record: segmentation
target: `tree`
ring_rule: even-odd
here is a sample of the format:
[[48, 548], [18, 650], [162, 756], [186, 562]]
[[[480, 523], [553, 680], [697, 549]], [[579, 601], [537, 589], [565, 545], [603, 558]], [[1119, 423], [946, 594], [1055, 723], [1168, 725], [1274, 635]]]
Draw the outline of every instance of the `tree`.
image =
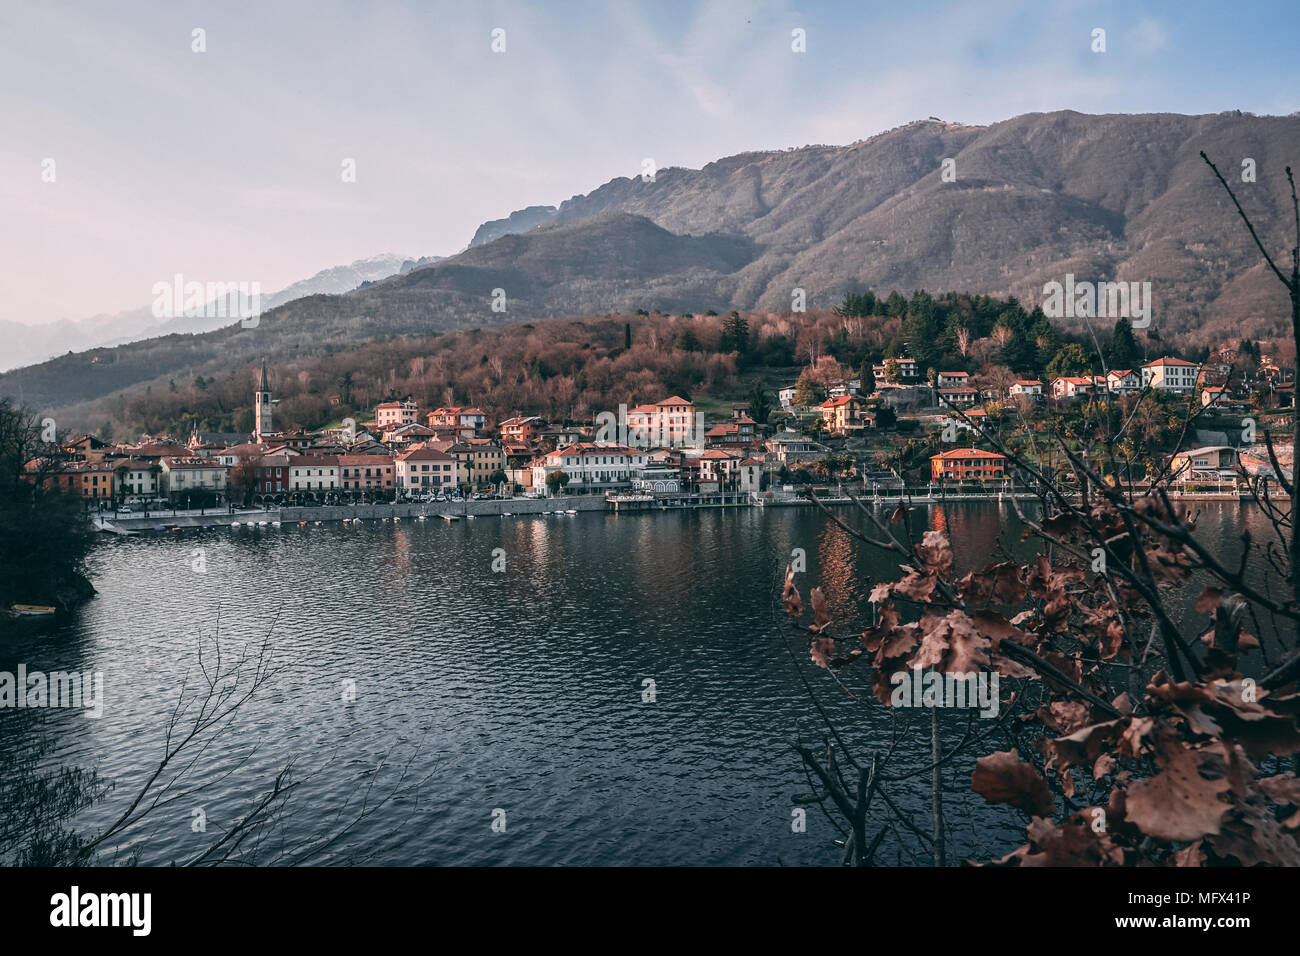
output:
[[749, 397], [750, 409], [750, 415], [758, 425], [766, 425], [770, 416], [773, 407], [770, 394], [760, 379], [755, 381]]
[[630, 323], [624, 323], [624, 349], [627, 350], [631, 349], [632, 345], [632, 335]]
[[1111, 369], [1125, 370], [1133, 368], [1139, 364], [1140, 352], [1133, 333], [1130, 319], [1121, 316], [1116, 322], [1110, 345], [1106, 355], [1107, 363]]
[[231, 502], [237, 501], [245, 506], [249, 503], [258, 483], [257, 462], [253, 459], [242, 459], [230, 470], [227, 481]]
[[793, 403], [795, 407], [809, 407], [819, 404], [824, 398], [825, 393], [820, 384], [815, 380], [810, 367], [805, 367], [797, 380]]
[[1087, 375], [1090, 371], [1091, 364], [1082, 346], [1077, 343], [1069, 343], [1061, 348], [1047, 365], [1046, 374], [1051, 378]]
[[880, 429], [893, 428], [897, 423], [897, 414], [893, 407], [887, 404], [882, 403], [875, 408], [875, 417], [876, 427]]
[[865, 397], [874, 394], [876, 388], [873, 364], [868, 357], [863, 359], [859, 373], [859, 394]]
[[689, 327], [682, 330], [677, 339], [677, 348], [683, 351], [690, 352], [696, 352], [700, 350], [700, 344], [698, 338], [693, 329]]
[[719, 349], [722, 352], [736, 352], [743, 358], [749, 350], [749, 335], [748, 322], [736, 311], [732, 311], [724, 323]]
[[41, 425], [36, 417], [7, 398], [0, 398], [0, 608], [8, 608], [11, 603], [37, 603], [66, 608], [94, 594], [84, 562], [93, 536], [78, 495], [66, 492], [57, 480], [69, 458], [56, 444], [43, 441]]
[[550, 493], [554, 496], [569, 483], [570, 477], [564, 471], [555, 471], [546, 476], [545, 482]]
[[[1289, 278], [1279, 269], [1259, 238], [1253, 225], [1245, 213], [1232, 190], [1203, 150], [1200, 155], [1228, 194], [1267, 265], [1284, 288], [1290, 301], [1291, 311], [1292, 339], [1296, 352], [1300, 357], [1300, 210], [1292, 168], [1288, 165], [1284, 170], [1290, 186], [1296, 236], [1295, 244], [1291, 250], [1292, 266]], [[1282, 483], [1290, 504], [1290, 555], [1293, 595], [1300, 603], [1300, 518], [1300, 454], [1294, 454], [1290, 479]], [[1300, 407], [1296, 408], [1292, 424], [1292, 447], [1300, 453]], [[1275, 473], [1282, 477], [1284, 472], [1269, 444], [1269, 451]], [[1295, 664], [1300, 665], [1300, 654], [1298, 654]]]
[[897, 361], [893, 357], [886, 359], [885, 366], [885, 378], [887, 383], [894, 384], [898, 383], [901, 378], [901, 372]]

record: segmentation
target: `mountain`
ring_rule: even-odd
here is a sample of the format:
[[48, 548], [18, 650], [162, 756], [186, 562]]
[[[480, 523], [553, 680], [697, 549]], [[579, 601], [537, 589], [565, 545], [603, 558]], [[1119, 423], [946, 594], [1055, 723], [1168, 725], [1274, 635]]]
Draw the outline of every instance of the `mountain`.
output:
[[[157, 318], [150, 305], [113, 314], [102, 314], [82, 320], [62, 320], [52, 323], [33, 325], [16, 322], [0, 322], [0, 336], [6, 343], [5, 353], [0, 359], [0, 371], [31, 364], [68, 351], [110, 346], [176, 333], [196, 334], [213, 330], [230, 323], [226, 318], [176, 316], [172, 318]], [[382, 254], [324, 270], [274, 293], [261, 295], [261, 309], [266, 310], [304, 296], [322, 293], [337, 294], [348, 292], [366, 283], [396, 274], [411, 260], [391, 254]], [[237, 315], [241, 303], [236, 293], [226, 297], [225, 315]], [[439, 261], [439, 256], [419, 260], [424, 265]], [[210, 308], [204, 310], [210, 317], [219, 310]]]
[[485, 244], [506, 235], [522, 233], [553, 218], [557, 210], [555, 206], [531, 206], [521, 210], [515, 211], [509, 217], [483, 223], [476, 231], [470, 243], [470, 248]]
[[[209, 375], [253, 359], [341, 349], [386, 336], [505, 324], [536, 318], [626, 311], [789, 310], [794, 288], [804, 289], [808, 308], [832, 306], [849, 290], [958, 290], [1041, 302], [1044, 283], [1066, 277], [1152, 282], [1155, 327], [1170, 347], [1211, 338], [1267, 335], [1283, 328], [1287, 302], [1198, 151], [1205, 150], [1234, 185], [1267, 246], [1284, 260], [1295, 239], [1283, 166], [1300, 161], [1300, 116], [1264, 117], [1235, 112], [1206, 115], [1089, 115], [1065, 111], [1021, 116], [983, 128], [931, 120], [913, 123], [847, 146], [816, 146], [727, 157], [698, 170], [666, 168], [651, 182], [621, 177], [555, 208], [533, 207], [480, 228], [477, 238], [543, 221], [341, 295], [309, 295], [268, 311], [257, 329], [228, 328], [195, 336], [172, 336], [60, 359], [0, 376], [0, 394], [15, 394], [39, 408], [54, 408], [175, 376]], [[1258, 182], [1241, 182], [1242, 161], [1254, 159]], [[955, 182], [940, 175], [944, 159], [954, 160]]]

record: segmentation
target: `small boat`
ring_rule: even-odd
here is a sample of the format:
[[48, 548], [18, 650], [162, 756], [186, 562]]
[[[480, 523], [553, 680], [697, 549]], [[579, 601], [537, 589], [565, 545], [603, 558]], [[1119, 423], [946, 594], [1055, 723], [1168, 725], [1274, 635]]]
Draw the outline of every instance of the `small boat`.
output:
[[235, 528], [236, 528], [240, 527], [241, 523], [238, 521], [235, 521], [231, 522], [230, 527]]
[[426, 520], [426, 516], [424, 515], [419, 515], [416, 520], [419, 521], [424, 521]]
[[571, 515], [575, 515], [579, 512], [575, 509], [567, 509], [564, 513]]
[[266, 520], [262, 520], [258, 522], [258, 527], [263, 527], [268, 525], [268, 522]]
[[272, 526], [276, 527], [280, 527], [281, 526], [281, 522], [279, 520], [275, 520], [271, 522]]
[[38, 617], [51, 616], [55, 614], [56, 608], [52, 606], [33, 605], [25, 604], [15, 604], [11, 606], [11, 612], [16, 615], [22, 617]]
[[307, 523], [306, 521], [299, 521], [298, 523], [299, 527], [305, 527]]
[[319, 520], [318, 520], [314, 522], [315, 526], [319, 526], [323, 523]]
[[[450, 522], [458, 520], [459, 516], [454, 515], [450, 514], [444, 514], [440, 516], [446, 521]], [[472, 516], [466, 516], [469, 517], [474, 517]]]
[[401, 518], [399, 517], [401, 516], [394, 516], [393, 519], [392, 519], [394, 523], [400, 523]]
[[510, 517], [514, 515], [511, 513], [506, 513], [502, 512], [500, 516], [503, 517]]

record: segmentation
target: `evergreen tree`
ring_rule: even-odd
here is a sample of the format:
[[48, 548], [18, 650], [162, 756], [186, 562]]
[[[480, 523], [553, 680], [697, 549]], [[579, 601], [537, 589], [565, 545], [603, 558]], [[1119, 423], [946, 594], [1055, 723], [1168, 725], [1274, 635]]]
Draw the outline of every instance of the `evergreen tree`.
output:
[[749, 338], [749, 332], [746, 320], [736, 311], [732, 311], [724, 323], [720, 344], [720, 352], [737, 352], [743, 357], [748, 350]]
[[1114, 369], [1130, 369], [1139, 364], [1140, 352], [1132, 330], [1129, 318], [1122, 317], [1117, 320], [1106, 357], [1109, 366]]
[[756, 380], [749, 396], [750, 410], [750, 415], [759, 425], [766, 425], [770, 416], [772, 409], [771, 397], [761, 380]]
[[868, 396], [874, 394], [875, 390], [875, 379], [873, 367], [873, 363], [868, 359], [864, 359], [859, 372], [860, 386], [859, 395]]

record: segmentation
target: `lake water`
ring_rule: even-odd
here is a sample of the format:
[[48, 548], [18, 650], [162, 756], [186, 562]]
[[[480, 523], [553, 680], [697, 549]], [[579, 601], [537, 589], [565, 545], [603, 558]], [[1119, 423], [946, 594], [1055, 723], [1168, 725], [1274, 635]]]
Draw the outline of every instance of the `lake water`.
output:
[[[828, 589], [837, 632], [852, 632], [874, 579], [896, 576], [896, 561], [870, 551], [811, 509], [788, 508], [622, 515], [595, 514], [211, 531], [151, 537], [101, 537], [91, 562], [99, 595], [53, 635], [16, 637], [0, 645], [0, 670], [99, 670], [105, 675], [105, 714], [98, 720], [60, 709], [39, 712], [39, 725], [55, 744], [57, 762], [97, 768], [117, 789], [78, 821], [91, 831], [118, 816], [162, 755], [166, 726], [184, 681], [198, 678], [199, 645], [210, 663], [217, 629], [226, 659], [268, 636], [280, 671], [194, 766], [188, 790], [116, 848], [150, 865], [185, 860], [250, 807], [290, 759], [299, 786], [256, 853], [264, 863], [297, 848], [309, 863], [444, 864], [835, 864], [835, 830], [809, 801], [806, 833], [792, 832], [792, 807], [810, 789], [791, 741], [819, 742], [820, 725], [799, 673], [862, 750], [888, 745], [883, 710], [850, 699], [813, 666], [780, 610], [780, 585], [792, 548], [807, 551], [808, 576]], [[946, 773], [950, 860], [984, 848], [1006, 853], [1023, 834], [1017, 815], [970, 797], [968, 767]], [[948, 530], [960, 565], [995, 560], [998, 542], [1024, 556], [1010, 509], [995, 503], [918, 509], [919, 525]], [[1227, 546], [1241, 525], [1264, 531], [1258, 513], [1233, 504], [1210, 503], [1200, 533]], [[928, 829], [929, 775], [891, 786], [890, 795]], [[14, 756], [27, 738], [10, 711], [0, 711], [0, 755]], [[888, 838], [880, 862], [911, 862], [905, 842]], [[354, 827], [347, 824], [367, 798], [372, 809]], [[196, 809], [207, 815], [207, 833], [193, 832]], [[491, 827], [497, 810], [505, 811], [505, 833]], [[644, 680], [654, 680], [654, 701], [643, 701]], [[198, 548], [207, 571], [194, 571]], [[946, 728], [955, 740], [966, 722]]]

